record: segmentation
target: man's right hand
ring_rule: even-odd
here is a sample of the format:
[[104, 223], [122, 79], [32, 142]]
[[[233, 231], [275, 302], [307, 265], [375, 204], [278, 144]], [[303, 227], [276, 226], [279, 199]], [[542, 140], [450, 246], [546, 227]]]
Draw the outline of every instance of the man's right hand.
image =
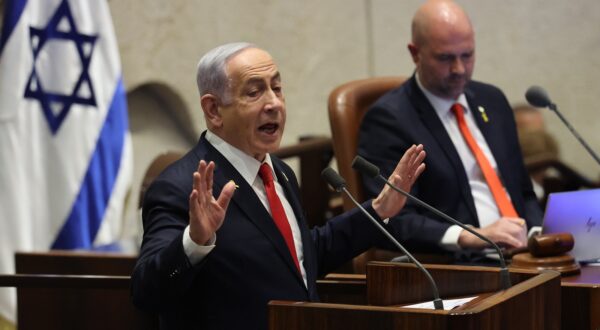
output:
[[208, 165], [204, 160], [200, 160], [197, 170], [193, 175], [193, 189], [189, 197], [189, 231], [190, 237], [197, 245], [205, 245], [220, 227], [224, 221], [226, 210], [235, 190], [235, 184], [232, 180], [225, 185], [217, 200], [213, 196], [213, 176], [215, 164], [211, 161]]
[[[510, 248], [518, 248], [526, 246], [527, 242], [527, 228], [525, 220], [520, 218], [513, 218], [503, 217], [489, 226], [482, 228], [471, 228], [475, 231], [487, 237], [498, 245]], [[459, 236], [458, 244], [463, 248], [482, 249], [489, 246], [486, 242], [466, 231], [462, 230]]]

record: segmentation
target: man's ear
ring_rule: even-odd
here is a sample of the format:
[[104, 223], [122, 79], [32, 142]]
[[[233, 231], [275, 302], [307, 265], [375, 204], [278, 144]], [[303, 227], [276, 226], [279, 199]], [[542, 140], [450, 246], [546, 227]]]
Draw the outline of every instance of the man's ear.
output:
[[211, 125], [212, 128], [218, 128], [222, 126], [222, 119], [221, 115], [219, 111], [219, 107], [218, 98], [211, 94], [206, 94], [201, 97], [201, 106], [205, 116], [207, 123]]
[[419, 55], [418, 57], [419, 50], [418, 46], [417, 46], [413, 43], [409, 43], [407, 47], [410, 53], [414, 63], [417, 64], [419, 60]]

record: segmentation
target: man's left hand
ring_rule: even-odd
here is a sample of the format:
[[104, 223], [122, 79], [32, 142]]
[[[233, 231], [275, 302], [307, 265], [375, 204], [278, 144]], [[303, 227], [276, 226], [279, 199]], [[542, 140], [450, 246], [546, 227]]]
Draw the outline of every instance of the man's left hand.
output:
[[[422, 145], [412, 145], [404, 154], [398, 163], [394, 171], [390, 176], [388, 180], [395, 186], [407, 192], [409, 192], [413, 184], [425, 169], [425, 165], [423, 161], [426, 155]], [[377, 198], [373, 201], [372, 206], [381, 219], [385, 219], [396, 215], [404, 206], [406, 202], [406, 197], [395, 191], [386, 184]]]

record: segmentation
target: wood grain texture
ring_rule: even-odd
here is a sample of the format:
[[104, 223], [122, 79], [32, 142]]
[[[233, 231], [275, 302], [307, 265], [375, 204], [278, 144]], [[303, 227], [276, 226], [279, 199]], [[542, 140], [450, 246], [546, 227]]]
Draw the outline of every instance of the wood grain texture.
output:
[[337, 304], [279, 301], [274, 301], [269, 304], [269, 319], [270, 329], [289, 329], [293, 330], [306, 329], [560, 329], [560, 304], [548, 304], [547, 301], [560, 301], [560, 273], [550, 271], [539, 274], [529, 271], [511, 272], [513, 286], [507, 290], [499, 291], [499, 275], [497, 269], [484, 267], [429, 265], [427, 267], [437, 282], [442, 298], [476, 295], [484, 293], [489, 295], [461, 309], [451, 311], [415, 309], [396, 306], [430, 300], [431, 293], [429, 284], [421, 273], [412, 264], [370, 263], [367, 269], [367, 292], [368, 305]]

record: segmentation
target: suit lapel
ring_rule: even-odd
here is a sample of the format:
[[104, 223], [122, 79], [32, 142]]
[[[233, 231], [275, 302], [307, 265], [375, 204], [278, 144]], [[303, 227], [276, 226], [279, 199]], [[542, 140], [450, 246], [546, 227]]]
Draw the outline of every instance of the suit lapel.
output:
[[452, 165], [460, 183], [461, 193], [466, 201], [468, 201], [468, 207], [473, 219], [477, 219], [477, 215], [466, 172], [459, 155], [443, 124], [436, 113], [433, 107], [419, 88], [416, 82], [414, 75], [411, 79], [411, 85], [409, 91], [409, 97], [412, 101], [414, 107], [419, 114], [422, 121], [437, 142], [447, 158]]
[[[286, 263], [288, 267], [303, 284], [303, 282], [292, 259], [289, 251], [283, 237], [276, 226], [270, 214], [265, 208], [253, 189], [225, 157], [216, 150], [210, 143], [206, 142], [207, 148], [207, 153], [205, 159], [208, 161], [212, 160], [216, 164], [214, 173], [213, 186], [213, 193], [216, 199], [226, 183], [232, 180], [238, 185], [231, 202], [240, 209], [247, 217], [265, 236], [274, 246], [277, 251]], [[228, 207], [233, 207], [231, 203]]]
[[[473, 113], [473, 116], [477, 125], [485, 139], [493, 154], [496, 159], [497, 157], [493, 150], [497, 150], [493, 132], [493, 126], [489, 124], [491, 123], [486, 110], [486, 105], [480, 102], [475, 92], [471, 89], [467, 88], [465, 91], [465, 95], [470, 108]], [[486, 121], [483, 120], [483, 112], [488, 120]]]
[[311, 278], [316, 278], [316, 271], [318, 270], [305, 266], [312, 264], [311, 260], [316, 257], [313, 254], [313, 250], [310, 248], [313, 244], [311, 235], [308, 228], [299, 196], [299, 192], [293, 186], [286, 174], [278, 159], [272, 158], [275, 172], [278, 178], [278, 182], [282, 185], [287, 199], [292, 207], [301, 233], [304, 260], [309, 261], [303, 264], [307, 275], [307, 284], [310, 286], [312, 282]]
[[275, 160], [273, 156], [272, 159], [275, 173], [278, 179], [279, 184], [283, 187], [287, 199], [292, 207], [292, 208], [297, 219], [303, 219], [303, 213], [301, 204], [296, 192], [292, 188], [289, 178], [288, 178], [278, 160]]

